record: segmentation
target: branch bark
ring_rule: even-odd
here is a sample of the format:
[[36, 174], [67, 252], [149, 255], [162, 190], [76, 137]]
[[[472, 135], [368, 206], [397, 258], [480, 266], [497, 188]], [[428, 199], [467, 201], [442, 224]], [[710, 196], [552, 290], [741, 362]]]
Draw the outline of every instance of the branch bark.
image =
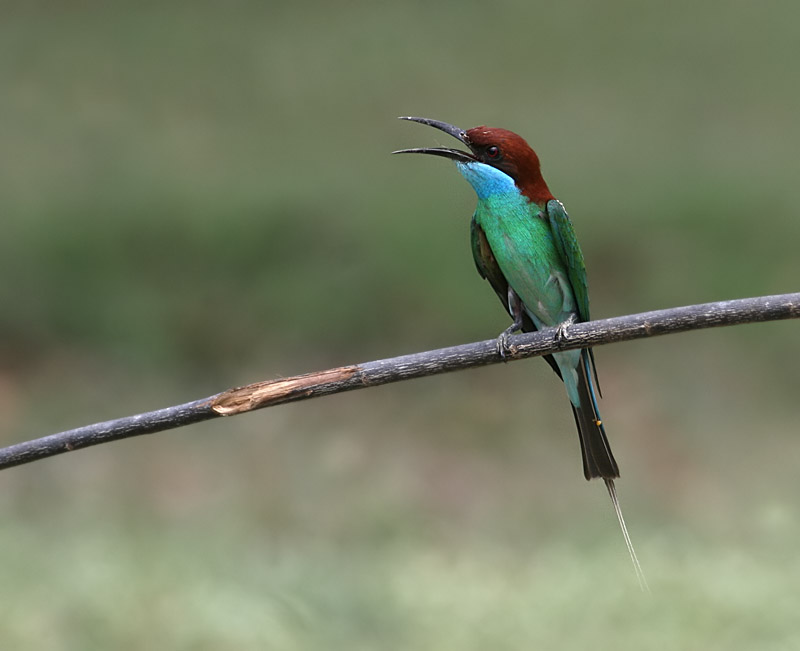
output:
[[[347, 366], [286, 378], [265, 381], [227, 390], [206, 398], [150, 412], [85, 426], [6, 447], [0, 449], [0, 469], [28, 463], [67, 452], [120, 439], [167, 430], [218, 417], [234, 415], [289, 402], [501, 362], [494, 339]], [[714, 327], [796, 318], [800, 318], [800, 293], [795, 293], [701, 304], [649, 312], [571, 325], [561, 337], [554, 328], [510, 337], [512, 360], [521, 359], [566, 350]]]

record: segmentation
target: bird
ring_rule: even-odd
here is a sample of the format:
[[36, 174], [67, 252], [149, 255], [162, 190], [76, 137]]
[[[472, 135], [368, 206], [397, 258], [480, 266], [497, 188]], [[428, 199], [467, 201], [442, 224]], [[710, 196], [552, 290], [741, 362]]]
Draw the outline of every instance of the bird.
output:
[[[539, 157], [522, 137], [506, 129], [480, 126], [465, 130], [448, 123], [428, 118], [406, 116], [399, 118], [432, 127], [452, 136], [466, 146], [467, 151], [446, 147], [411, 148], [391, 152], [435, 155], [452, 160], [461, 174], [473, 188], [479, 200], [471, 221], [471, 246], [475, 264], [480, 275], [488, 281], [514, 322], [497, 337], [498, 353], [505, 359], [514, 352], [508, 337], [518, 331], [531, 332], [545, 328], [557, 328], [556, 336], [563, 337], [572, 323], [590, 321], [588, 286], [584, 258], [571, 221], [563, 205], [551, 192], [542, 175]], [[587, 480], [602, 478], [607, 488], [640, 585], [646, 591], [647, 585], [623, 517], [614, 481], [621, 475], [608, 440], [598, 406], [599, 385], [592, 350], [588, 348], [553, 353], [543, 357], [564, 383], [579, 435], [584, 475]]]

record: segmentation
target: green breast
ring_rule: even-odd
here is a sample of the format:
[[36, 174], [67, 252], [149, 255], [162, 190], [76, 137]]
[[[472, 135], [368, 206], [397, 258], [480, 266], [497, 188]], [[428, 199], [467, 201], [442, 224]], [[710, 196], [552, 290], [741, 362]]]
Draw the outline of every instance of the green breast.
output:
[[509, 284], [522, 300], [529, 314], [538, 325], [553, 326], [565, 321], [575, 310], [575, 304], [565, 267], [560, 258], [548, 222], [537, 216], [540, 208], [518, 193], [503, 193], [492, 195], [480, 200], [474, 217], [483, 230], [499, 266]]

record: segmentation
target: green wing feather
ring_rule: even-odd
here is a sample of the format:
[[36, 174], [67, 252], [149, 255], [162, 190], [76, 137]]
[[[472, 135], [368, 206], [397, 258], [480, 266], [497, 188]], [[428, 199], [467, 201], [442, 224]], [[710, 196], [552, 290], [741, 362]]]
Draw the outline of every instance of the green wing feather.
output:
[[507, 299], [508, 283], [499, 266], [485, 236], [483, 230], [474, 218], [471, 220], [471, 245], [474, 261], [480, 275], [487, 280], [498, 295], [501, 301], [507, 309]]
[[[546, 209], [550, 226], [558, 251], [566, 265], [579, 313], [580, 321], [590, 321], [588, 289], [588, 284], [584, 259], [574, 229], [567, 213], [560, 201], [552, 200], [547, 203]], [[587, 349], [597, 390], [602, 396], [593, 353], [593, 349]]]
[[475, 265], [481, 277], [486, 279], [488, 274], [486, 264], [487, 264], [483, 257], [482, 251], [481, 240], [482, 231], [474, 218], [471, 221], [471, 248]]
[[568, 275], [573, 291], [578, 309], [579, 321], [590, 321], [589, 308], [588, 286], [584, 259], [570, 219], [560, 201], [552, 200], [547, 203], [546, 209], [551, 231], [559, 253], [567, 268]]

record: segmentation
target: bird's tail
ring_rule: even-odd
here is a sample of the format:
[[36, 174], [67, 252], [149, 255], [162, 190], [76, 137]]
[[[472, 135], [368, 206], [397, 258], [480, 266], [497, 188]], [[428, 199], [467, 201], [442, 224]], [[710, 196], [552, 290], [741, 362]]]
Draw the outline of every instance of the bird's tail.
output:
[[577, 388], [580, 407], [572, 406], [581, 444], [584, 472], [586, 479], [601, 477], [607, 481], [619, 477], [619, 470], [611, 450], [598, 409], [593, 376], [590, 367], [590, 356], [588, 350], [582, 350], [577, 370], [578, 375]]
[[596, 376], [592, 373], [591, 354], [589, 350], [582, 350], [580, 362], [578, 366], [578, 380], [577, 387], [581, 408], [572, 407], [578, 429], [583, 455], [584, 473], [587, 479], [602, 477], [609, 493], [640, 587], [645, 592], [649, 592], [649, 588], [629, 535], [615, 488], [614, 478], [619, 477], [619, 469], [611, 451], [599, 413], [595, 388]]
[[615, 484], [613, 479], [605, 478], [604, 480], [611, 499], [620, 526], [624, 537], [625, 541], [636, 575], [640, 587], [643, 592], [650, 592], [649, 587], [629, 535], [616, 492]]

